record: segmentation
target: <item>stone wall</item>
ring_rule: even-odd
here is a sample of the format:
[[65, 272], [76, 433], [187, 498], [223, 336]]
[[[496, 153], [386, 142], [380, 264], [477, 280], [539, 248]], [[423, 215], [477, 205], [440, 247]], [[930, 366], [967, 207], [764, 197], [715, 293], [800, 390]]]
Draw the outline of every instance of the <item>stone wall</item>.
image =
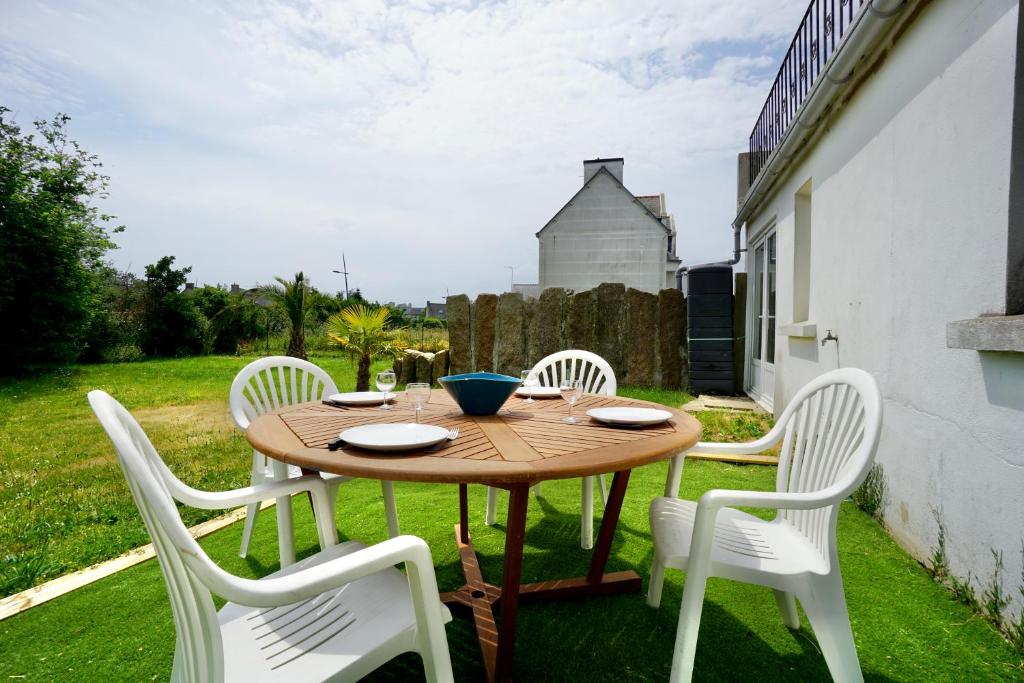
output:
[[472, 303], [467, 295], [448, 296], [448, 318], [451, 347], [449, 371], [453, 374], [474, 371], [493, 371], [517, 377], [544, 357], [557, 351], [576, 348], [591, 351], [605, 358], [614, 369], [619, 384], [683, 389], [688, 383], [686, 368], [686, 302], [681, 292], [669, 288], [655, 295], [615, 283], [605, 283], [592, 290], [576, 292], [558, 288], [546, 288], [537, 299], [525, 301], [520, 293], [481, 294]]
[[[458, 374], [451, 370], [451, 358], [450, 351], [446, 350], [433, 353], [408, 349], [393, 360], [393, 366], [399, 385], [411, 382], [426, 382], [436, 384], [439, 377], [451, 374]], [[371, 386], [374, 380], [371, 376]]]

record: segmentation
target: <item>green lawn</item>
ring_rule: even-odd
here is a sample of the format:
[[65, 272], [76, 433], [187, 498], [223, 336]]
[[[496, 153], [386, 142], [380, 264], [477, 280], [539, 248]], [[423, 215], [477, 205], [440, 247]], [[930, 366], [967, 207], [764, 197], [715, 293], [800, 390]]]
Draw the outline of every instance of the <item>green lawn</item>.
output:
[[[137, 363], [85, 365], [39, 378], [0, 381], [0, 545], [0, 596], [16, 592], [45, 580], [115, 556], [149, 541], [128, 493], [111, 447], [86, 402], [86, 392], [97, 387], [110, 393], [133, 412], [174, 471], [193, 486], [214, 490], [248, 485], [251, 450], [230, 417], [227, 405], [229, 387], [234, 376], [253, 357], [208, 356], [184, 359], [154, 360]], [[342, 390], [354, 389], [355, 368], [345, 356], [323, 354], [312, 359], [328, 371]], [[220, 513], [187, 509], [184, 519], [190, 526]]]
[[[111, 366], [84, 366], [67, 375], [0, 385], [0, 541], [7, 566], [27, 566], [37, 545], [46, 548], [38, 565], [55, 574], [114, 555], [147, 541], [107, 442], [85, 405], [84, 392], [96, 386], [108, 390], [134, 411], [172, 468], [190, 483], [213, 489], [241, 485], [248, 479], [248, 448], [227, 417], [226, 397], [229, 380], [248, 359], [209, 357]], [[840, 518], [840, 552], [853, 626], [866, 680], [1020, 680], [1024, 674], [1022, 658], [982, 619], [954, 601], [865, 514], [845, 503]], [[152, 560], [0, 623], [0, 678], [14, 680], [161, 680], [169, 676], [174, 646], [173, 624], [158, 566]], [[647, 608], [640, 594], [528, 605], [520, 610], [515, 677], [519, 680], [663, 680], [668, 673], [683, 576], [671, 571], [660, 611]], [[793, 634], [782, 625], [771, 591], [714, 579], [709, 585], [696, 662], [698, 680], [824, 680], [828, 674], [807, 626]], [[542, 499], [532, 498], [523, 571], [525, 581], [585, 573], [590, 552], [579, 549], [579, 485], [574, 481], [546, 483]], [[454, 486], [399, 484], [395, 486], [403, 531], [425, 537], [432, 549], [441, 590], [455, 589], [462, 582], [452, 528], [457, 516], [457, 492]], [[651, 552], [646, 506], [664, 487], [665, 464], [634, 471], [609, 569], [635, 568], [646, 580]], [[276, 568], [276, 534], [272, 511], [261, 516], [247, 560], [237, 558], [240, 523], [202, 540], [202, 545], [224, 568], [245, 576], [260, 576]], [[343, 536], [373, 542], [385, 539], [383, 506], [376, 482], [359, 480], [343, 485], [336, 519]], [[774, 468], [695, 461], [686, 464], [680, 495], [693, 499], [709, 488], [772, 488]], [[483, 486], [471, 486], [471, 522], [485, 577], [500, 580], [503, 529], [483, 526]], [[458, 680], [480, 680], [479, 654], [468, 618], [458, 615], [447, 630]], [[296, 503], [297, 547], [314, 552], [315, 536], [307, 505]], [[406, 656], [379, 670], [376, 680], [405, 680], [419, 671], [417, 657]], [[347, 359], [315, 358], [347, 389], [353, 373]], [[714, 431], [731, 432], [719, 416], [701, 416]], [[744, 433], [764, 428], [744, 423], [732, 430]], [[656, 398], [649, 391], [624, 389], [621, 393]], [[187, 524], [202, 519], [189, 511]]]

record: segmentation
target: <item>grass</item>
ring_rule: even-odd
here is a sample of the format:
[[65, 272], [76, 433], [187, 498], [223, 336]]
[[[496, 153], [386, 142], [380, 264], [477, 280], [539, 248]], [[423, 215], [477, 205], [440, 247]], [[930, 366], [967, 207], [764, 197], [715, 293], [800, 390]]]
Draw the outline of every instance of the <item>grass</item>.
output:
[[[864, 513], [845, 503], [840, 518], [840, 551], [854, 631], [867, 681], [1015, 680], [1021, 676], [1021, 661], [988, 624], [954, 601]], [[169, 676], [174, 646], [173, 625], [158, 565], [150, 561], [0, 623], [1, 678], [25, 676], [25, 680], [164, 680]], [[520, 612], [515, 676], [520, 680], [665, 680], [669, 670], [676, 617], [681, 597], [682, 574], [670, 573], [661, 610], [648, 609], [639, 594], [523, 606]], [[770, 590], [719, 580], [710, 581], [696, 660], [698, 680], [827, 680], [827, 672], [808, 627], [792, 633], [782, 625]], [[526, 580], [582, 574], [590, 554], [578, 548], [578, 483], [567, 481], [546, 483], [542, 500], [531, 498], [523, 573]], [[441, 590], [455, 589], [462, 582], [451, 526], [457, 518], [457, 493], [452, 486], [399, 484], [396, 488], [403, 531], [425, 537], [432, 549]], [[647, 578], [651, 548], [645, 508], [663, 485], [665, 466], [637, 469], [632, 479], [609, 569], [634, 568]], [[237, 558], [240, 524], [202, 540], [203, 547], [226, 569], [244, 576], [260, 576], [276, 568], [274, 516], [265, 512], [258, 522], [249, 559]], [[385, 538], [383, 505], [375, 482], [358, 480], [343, 486], [337, 520], [343, 535], [374, 543]], [[768, 489], [773, 469], [694, 461], [685, 466], [682, 494], [691, 499], [711, 487]], [[501, 577], [502, 529], [482, 525], [483, 487], [471, 487], [471, 522], [485, 577], [494, 582]], [[482, 679], [478, 653], [469, 619], [458, 614], [447, 630], [458, 681]], [[372, 677], [379, 681], [419, 679], [417, 657], [409, 655], [390, 663]], [[315, 537], [307, 505], [295, 504], [298, 548], [315, 551]]]
[[[2, 488], [0, 492], [0, 546], [24, 554], [45, 543], [41, 563], [87, 564], [147, 541], [107, 442], [84, 404], [84, 391], [95, 386], [107, 389], [135, 412], [172, 468], [191, 483], [212, 489], [243, 484], [248, 477], [247, 445], [227, 418], [226, 385], [247, 359], [211, 357], [113, 366], [87, 366], [65, 375], [0, 386]], [[867, 515], [847, 502], [840, 511], [839, 547], [851, 617], [865, 678], [870, 681], [1021, 680], [1024, 661], [987, 622], [954, 600]], [[157, 680], [169, 677], [174, 647], [174, 629], [158, 564], [149, 561], [0, 623], [0, 678], [31, 680]], [[683, 580], [680, 572], [669, 572], [662, 609], [650, 610], [638, 594], [523, 606], [520, 612], [515, 677], [521, 680], [664, 680], [668, 673]], [[783, 627], [770, 590], [714, 579], [709, 584], [696, 662], [698, 680], [827, 680], [827, 672], [808, 626], [795, 633]], [[525, 581], [585, 573], [590, 553], [579, 548], [579, 487], [575, 481], [547, 482], [541, 500], [531, 496], [523, 571]], [[424, 537], [431, 545], [441, 591], [457, 588], [462, 580], [451, 526], [457, 519], [456, 487], [400, 483], [395, 485], [403, 531]], [[610, 571], [633, 568], [646, 579], [652, 553], [646, 506], [662, 489], [667, 466], [661, 464], [634, 471], [609, 566]], [[248, 559], [238, 559], [239, 523], [200, 542], [225, 569], [252, 578], [274, 570], [278, 561], [273, 513], [261, 515]], [[376, 482], [357, 480], [343, 485], [336, 519], [343, 536], [373, 543], [386, 538], [383, 505]], [[693, 461], [686, 464], [680, 495], [693, 500], [709, 488], [771, 489], [775, 468]], [[484, 488], [475, 485], [471, 490], [471, 522], [485, 577], [498, 582], [502, 567], [503, 529], [483, 526]], [[457, 680], [481, 680], [479, 655], [470, 621], [459, 614], [447, 629]], [[385, 666], [371, 678], [382, 681], [419, 679], [419, 660], [410, 654]], [[307, 505], [296, 503], [297, 546], [306, 554], [315, 551], [315, 535]], [[351, 379], [351, 365], [337, 358], [317, 357], [342, 387]], [[622, 394], [653, 397], [652, 390], [623, 390]], [[185, 510], [188, 524], [200, 519]]]
[[773, 423], [772, 416], [766, 413], [723, 410], [706, 410], [693, 413], [696, 418], [701, 422], [703, 429], [702, 440], [716, 442], [740, 442], [751, 441], [763, 435], [769, 431]]
[[[0, 382], [0, 558], [0, 596], [11, 594], [46, 580], [120, 554], [149, 542], [108, 442], [84, 397], [91, 388], [105, 389], [132, 410], [172, 468], [188, 483], [211, 491], [248, 485], [249, 447], [231, 419], [226, 402], [231, 379], [252, 357], [207, 356], [186, 359], [154, 360], [137, 363], [83, 365], [46, 376]], [[345, 356], [313, 355], [313, 360], [326, 369], [343, 391], [354, 388], [354, 366]], [[184, 519], [189, 526], [219, 514], [211, 511], [184, 510]]]

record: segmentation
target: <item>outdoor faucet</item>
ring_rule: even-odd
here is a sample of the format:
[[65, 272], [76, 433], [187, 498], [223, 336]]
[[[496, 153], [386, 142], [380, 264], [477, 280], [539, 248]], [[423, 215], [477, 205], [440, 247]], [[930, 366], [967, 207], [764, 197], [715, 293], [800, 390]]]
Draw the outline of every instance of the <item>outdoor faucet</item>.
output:
[[827, 334], [823, 339], [822, 337], [821, 344], [823, 348], [827, 341], [834, 341], [838, 343], [838, 337], [834, 336], [831, 329], [827, 329]]

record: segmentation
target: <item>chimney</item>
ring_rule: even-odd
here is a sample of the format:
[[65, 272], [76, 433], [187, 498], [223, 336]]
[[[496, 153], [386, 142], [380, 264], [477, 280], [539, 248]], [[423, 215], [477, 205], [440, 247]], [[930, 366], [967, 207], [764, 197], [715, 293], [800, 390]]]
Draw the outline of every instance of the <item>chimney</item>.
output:
[[623, 172], [624, 158], [597, 158], [590, 160], [584, 160], [583, 164], [584, 170], [584, 184], [590, 180], [603, 166], [618, 180], [619, 184], [623, 182]]
[[741, 207], [744, 199], [751, 185], [750, 168], [750, 152], [745, 152], [737, 154], [737, 211]]
[[236, 295], [241, 294], [241, 290], [242, 291], [240, 287], [237, 283], [233, 283], [231, 286], [230, 290], [230, 294]]

